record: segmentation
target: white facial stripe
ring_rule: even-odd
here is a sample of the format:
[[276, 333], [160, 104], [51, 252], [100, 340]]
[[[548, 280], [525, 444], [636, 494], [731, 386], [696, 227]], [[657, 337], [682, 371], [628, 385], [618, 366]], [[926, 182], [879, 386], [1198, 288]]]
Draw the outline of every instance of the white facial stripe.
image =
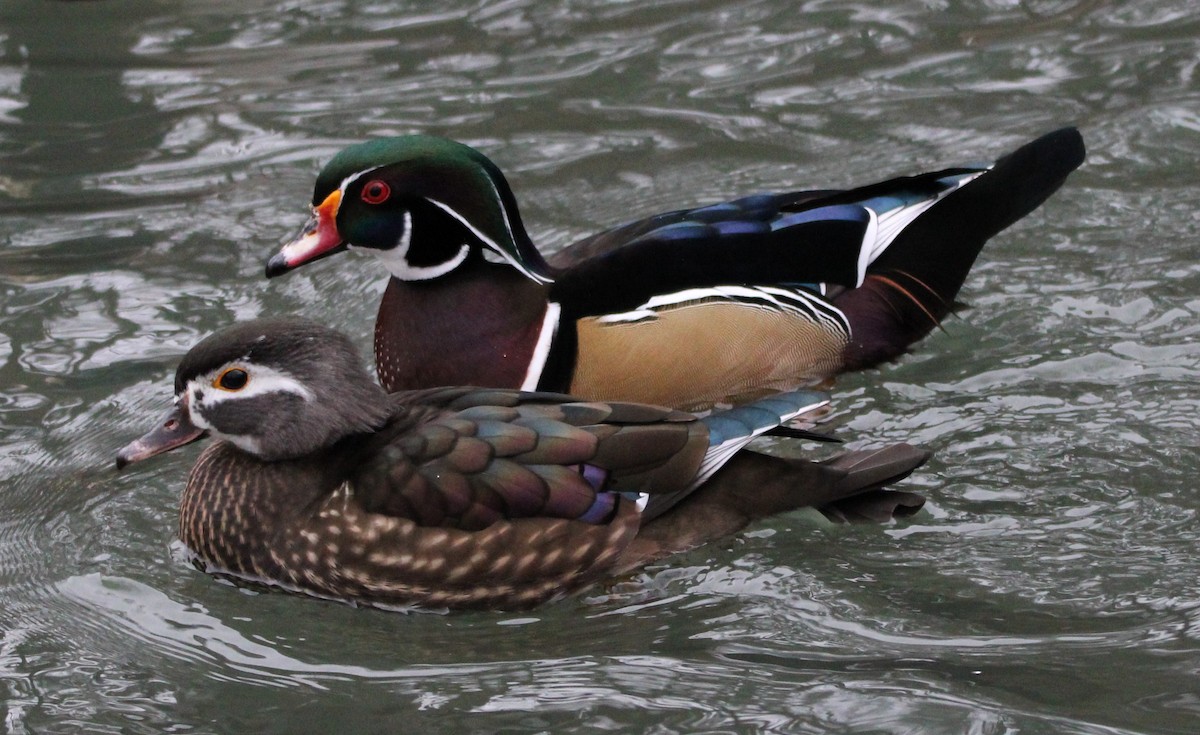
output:
[[[224, 433], [203, 415], [206, 409], [212, 409], [225, 403], [250, 399], [259, 396], [275, 393], [291, 393], [311, 402], [316, 397], [303, 383], [285, 372], [266, 366], [253, 364], [243, 359], [227, 363], [219, 368], [189, 381], [185, 388], [188, 416], [196, 427], [208, 431], [216, 437], [232, 443], [248, 453], [259, 454], [261, 442], [256, 437]], [[233, 367], [241, 367], [250, 376], [246, 385], [241, 391], [229, 391], [214, 387], [213, 382], [226, 370]]]
[[449, 273], [459, 266], [469, 256], [470, 248], [464, 243], [454, 257], [444, 263], [432, 266], [413, 266], [401, 255], [395, 249], [389, 250], [379, 250], [375, 249], [371, 251], [391, 274], [402, 281], [416, 281], [433, 279]]
[[[208, 432], [216, 438], [228, 440], [229, 436], [219, 430], [210, 422], [206, 418], [203, 413], [204, 409], [219, 404], [219, 399], [214, 399], [210, 394], [216, 392], [208, 382], [202, 382], [198, 379], [189, 382], [186, 387], [188, 415], [192, 423], [198, 428]], [[204, 401], [197, 400], [197, 392], [205, 397]]]
[[[485, 177], [491, 186], [493, 196], [495, 201], [500, 202], [500, 210], [505, 228], [511, 242], [516, 240], [507, 210], [503, 205], [503, 201], [498, 191], [492, 178], [489, 176]], [[530, 272], [514, 262], [514, 264], [527, 275], [541, 282], [548, 282], [548, 281]]]
[[[396, 247], [389, 251], [371, 249], [388, 271], [401, 280], [426, 280], [435, 278], [451, 271], [463, 262], [469, 254], [469, 246], [465, 243], [452, 259], [443, 264], [425, 267], [412, 266], [407, 261], [406, 254], [411, 242], [411, 213], [405, 212], [405, 231]], [[528, 277], [540, 283], [548, 283], [552, 280], [527, 268], [516, 260], [513, 256], [478, 229], [468, 220], [448, 205], [428, 197], [425, 199], [453, 217], [491, 250]], [[354, 181], [382, 167], [378, 166], [357, 172], [343, 179], [339, 187], [344, 199], [346, 191]], [[510, 220], [502, 205], [501, 212], [505, 227], [511, 241], [515, 241]], [[500, 202], [500, 197], [493, 184], [492, 191], [496, 200]]]
[[[268, 366], [253, 364], [243, 360], [228, 363], [215, 370], [191, 380], [186, 387], [190, 408], [194, 415], [199, 405], [214, 406], [226, 401], [243, 400], [271, 393], [291, 393], [311, 402], [315, 397], [309, 388], [301, 382], [287, 373]], [[234, 367], [239, 367], [247, 372], [249, 379], [244, 388], [238, 391], [229, 391], [214, 387], [213, 383], [224, 371]], [[196, 392], [203, 393], [203, 401], [197, 401]]]
[[[391, 274], [402, 281], [428, 280], [442, 276], [454, 270], [467, 258], [470, 252], [470, 247], [464, 243], [456, 254], [446, 262], [430, 266], [413, 266], [408, 261], [408, 253], [410, 249], [413, 231], [412, 212], [404, 211], [404, 227], [395, 247], [385, 250], [370, 248], [363, 249], [377, 257]], [[355, 246], [350, 246], [351, 249], [358, 250]]]
[[[357, 179], [383, 167], [381, 166], [377, 166], [357, 172], [346, 177], [340, 184], [339, 189], [342, 195], [342, 201], [344, 201], [346, 191], [351, 184]], [[332, 213], [336, 216], [337, 212]]]
[[[198, 410], [192, 409], [189, 414], [189, 418], [196, 427], [209, 432], [216, 438], [230, 442], [244, 451], [253, 454], [258, 454], [260, 447], [260, 443], [258, 439], [243, 435], [228, 434], [219, 430], [206, 420]], [[188, 387], [190, 405], [195, 405], [194, 390], [196, 386], [193, 382]], [[206, 401], [206, 405], [214, 405], [219, 401]]]
[[[508, 252], [474, 226], [465, 218], [448, 205], [433, 199], [426, 198], [426, 200], [438, 207], [454, 218], [489, 248], [500, 255], [514, 267], [530, 278], [540, 283], [548, 283], [552, 280], [530, 270], [519, 262]], [[505, 226], [511, 240], [515, 241], [507, 215], [501, 207], [504, 218]]]
[[226, 369], [237, 366], [246, 370], [250, 377], [244, 389], [235, 392], [213, 389], [214, 393], [228, 399], [243, 399], [265, 394], [281, 392], [292, 393], [310, 402], [316, 398], [308, 387], [288, 373], [263, 365], [250, 364], [244, 361], [238, 361], [228, 364], [204, 377], [210, 383]]
[[[201, 414], [197, 407], [197, 403], [196, 394], [197, 390], [202, 390], [202, 386], [198, 380], [191, 380], [185, 387], [186, 403], [188, 412], [188, 416], [195, 426], [203, 430], [212, 431], [212, 427]], [[206, 383], [204, 387], [209, 387]]]

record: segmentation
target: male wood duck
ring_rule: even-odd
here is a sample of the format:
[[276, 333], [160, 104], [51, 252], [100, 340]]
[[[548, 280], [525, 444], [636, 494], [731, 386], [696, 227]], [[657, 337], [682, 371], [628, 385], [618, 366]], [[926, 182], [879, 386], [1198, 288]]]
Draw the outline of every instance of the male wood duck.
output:
[[583, 402], [565, 395], [476, 388], [443, 388], [387, 395], [371, 378], [349, 340], [335, 331], [299, 319], [277, 318], [242, 323], [204, 338], [184, 356], [175, 376], [175, 406], [156, 428], [118, 452], [117, 468], [187, 444], [207, 433], [219, 440], [202, 452], [190, 475], [180, 507], [179, 535], [201, 567], [212, 573], [329, 598], [387, 606], [450, 608], [526, 608], [739, 529], [753, 519], [804, 506], [821, 506], [831, 518], [890, 516], [914, 511], [924, 500], [915, 494], [881, 489], [924, 463], [929, 453], [901, 443], [876, 451], [851, 451], [824, 463], [781, 458], [745, 450], [748, 441], [824, 406], [824, 395], [807, 391], [786, 393], [703, 418], [668, 408], [616, 402]]
[[375, 352], [378, 376], [388, 391], [455, 384], [562, 391], [588, 398], [645, 402], [695, 410], [748, 400], [769, 392], [819, 384], [840, 372], [868, 367], [898, 356], [943, 320], [985, 241], [1039, 206], [1085, 158], [1079, 131], [1069, 127], [1043, 136], [988, 166], [968, 166], [899, 178], [848, 191], [828, 190], [755, 195], [720, 204], [660, 214], [594, 235], [544, 260], [523, 227], [515, 197], [499, 168], [468, 145], [425, 135], [380, 139], [348, 147], [326, 164], [315, 183], [312, 220], [266, 266], [270, 277], [351, 247], [373, 252], [391, 273], [375, 326]]

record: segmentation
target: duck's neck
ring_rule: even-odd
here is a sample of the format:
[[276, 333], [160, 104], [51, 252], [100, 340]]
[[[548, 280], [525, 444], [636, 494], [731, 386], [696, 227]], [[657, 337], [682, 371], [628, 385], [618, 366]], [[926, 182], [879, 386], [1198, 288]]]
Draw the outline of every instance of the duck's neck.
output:
[[387, 286], [380, 307], [375, 329], [375, 357], [380, 381], [388, 391], [452, 385], [471, 385], [512, 388], [528, 387], [534, 361], [533, 382], [556, 325], [556, 310], [547, 303], [547, 287], [528, 279], [513, 268], [478, 258], [448, 275], [427, 281], [407, 282], [393, 277]]

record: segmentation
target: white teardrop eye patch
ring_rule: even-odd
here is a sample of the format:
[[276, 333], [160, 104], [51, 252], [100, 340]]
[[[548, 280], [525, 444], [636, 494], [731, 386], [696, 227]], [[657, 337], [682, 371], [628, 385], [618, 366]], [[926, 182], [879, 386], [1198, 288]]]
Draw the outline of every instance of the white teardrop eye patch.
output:
[[246, 370], [237, 366], [233, 366], [222, 371], [212, 382], [212, 387], [222, 390], [232, 392], [236, 392], [245, 388], [249, 381], [249, 376]]

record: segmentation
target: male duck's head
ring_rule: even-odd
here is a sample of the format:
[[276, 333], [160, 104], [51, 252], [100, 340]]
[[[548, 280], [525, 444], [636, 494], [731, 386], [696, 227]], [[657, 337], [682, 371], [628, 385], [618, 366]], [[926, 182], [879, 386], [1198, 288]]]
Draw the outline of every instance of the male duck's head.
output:
[[289, 318], [253, 320], [216, 332], [195, 345], [184, 357], [176, 373], [174, 407], [156, 427], [118, 452], [118, 467], [188, 444], [208, 433], [266, 461], [299, 458], [330, 446], [345, 437], [378, 429], [390, 416], [391, 408], [383, 390], [370, 378], [352, 344], [342, 334], [305, 320]]
[[502, 173], [489, 159], [471, 147], [443, 138], [416, 135], [374, 140], [348, 147], [336, 155], [321, 171], [314, 188], [312, 217], [300, 235], [285, 245], [266, 265], [268, 278], [347, 248], [362, 248], [376, 254], [395, 277], [409, 282], [441, 277], [465, 265], [477, 264], [488, 252], [537, 282], [551, 281], [548, 266], [535, 249], [521, 223], [514, 196]]

